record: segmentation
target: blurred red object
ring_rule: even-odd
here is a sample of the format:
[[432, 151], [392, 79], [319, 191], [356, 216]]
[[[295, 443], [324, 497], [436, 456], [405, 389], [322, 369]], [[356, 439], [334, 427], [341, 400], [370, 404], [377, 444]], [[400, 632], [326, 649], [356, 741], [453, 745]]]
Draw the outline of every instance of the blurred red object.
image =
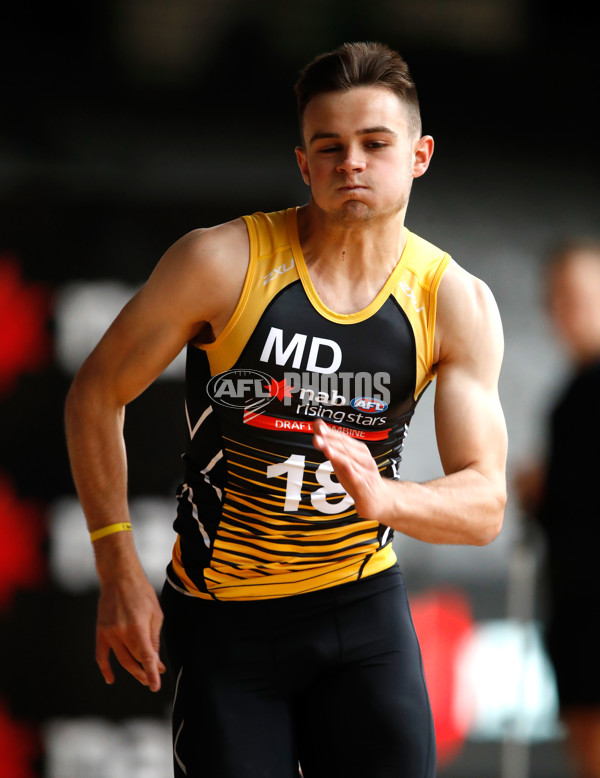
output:
[[24, 372], [34, 372], [45, 365], [49, 356], [51, 340], [47, 327], [50, 307], [50, 293], [40, 284], [29, 284], [23, 278], [18, 260], [13, 255], [0, 255], [0, 395], [8, 393], [13, 389], [20, 374]]
[[43, 547], [45, 532], [41, 509], [33, 502], [20, 500], [13, 490], [8, 480], [0, 474], [0, 534], [2, 538], [0, 545], [0, 612], [11, 605], [15, 592], [21, 588], [33, 588], [43, 583], [46, 571], [46, 559]]
[[465, 594], [459, 591], [434, 590], [411, 598], [413, 620], [420, 644], [436, 732], [439, 765], [443, 766], [454, 760], [460, 753], [474, 713], [474, 704], [469, 711], [467, 691], [461, 690], [461, 705], [457, 705], [458, 683], [458, 659], [464, 646], [472, 634], [473, 620], [469, 602]]
[[36, 778], [38, 774], [34, 767], [34, 762], [39, 756], [41, 750], [38, 736], [34, 727], [11, 719], [6, 705], [0, 699], [0, 778]]

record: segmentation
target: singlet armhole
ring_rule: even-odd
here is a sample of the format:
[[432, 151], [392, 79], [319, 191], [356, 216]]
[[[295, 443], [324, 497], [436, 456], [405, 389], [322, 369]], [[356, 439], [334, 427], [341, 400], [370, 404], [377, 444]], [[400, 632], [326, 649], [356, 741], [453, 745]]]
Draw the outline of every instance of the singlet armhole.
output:
[[434, 352], [437, 316], [437, 308], [438, 290], [443, 276], [447, 268], [451, 261], [451, 256], [445, 252], [443, 258], [439, 264], [432, 278], [430, 289], [430, 302], [428, 314], [428, 331], [430, 334], [427, 350], [427, 358], [428, 380], [433, 381], [437, 373], [434, 369]]
[[198, 348], [207, 352], [220, 348], [229, 336], [245, 310], [250, 294], [254, 280], [256, 270], [256, 266], [258, 239], [254, 222], [250, 216], [241, 216], [246, 226], [249, 240], [249, 253], [248, 266], [239, 299], [230, 318], [224, 328], [214, 340], [208, 343], [198, 344]]

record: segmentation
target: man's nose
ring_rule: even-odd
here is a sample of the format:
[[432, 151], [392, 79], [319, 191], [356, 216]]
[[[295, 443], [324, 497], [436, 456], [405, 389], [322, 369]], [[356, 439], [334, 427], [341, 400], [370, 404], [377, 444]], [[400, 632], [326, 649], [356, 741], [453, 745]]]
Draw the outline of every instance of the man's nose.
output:
[[361, 150], [354, 147], [350, 147], [344, 153], [337, 166], [338, 172], [351, 173], [359, 172], [365, 169], [366, 165], [366, 161], [364, 155]]

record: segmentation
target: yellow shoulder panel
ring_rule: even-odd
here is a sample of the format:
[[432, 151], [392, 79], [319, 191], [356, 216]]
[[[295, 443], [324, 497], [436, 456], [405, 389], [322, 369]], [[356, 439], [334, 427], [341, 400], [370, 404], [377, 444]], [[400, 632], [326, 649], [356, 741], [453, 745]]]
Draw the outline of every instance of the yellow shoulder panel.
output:
[[437, 302], [437, 291], [443, 274], [451, 259], [447, 253], [407, 230], [410, 239], [407, 243], [408, 254], [402, 274], [394, 290], [394, 297], [403, 309], [411, 324], [414, 333], [417, 356], [417, 379], [415, 389], [415, 399], [419, 396], [426, 386], [435, 376], [433, 369], [433, 355]]
[[231, 368], [235, 363], [269, 303], [281, 290], [294, 281], [299, 280], [289, 236], [285, 210], [267, 214], [260, 212], [244, 217], [250, 241], [250, 256], [248, 270], [240, 299], [230, 320], [223, 331], [216, 340], [201, 347], [206, 351], [213, 375]]

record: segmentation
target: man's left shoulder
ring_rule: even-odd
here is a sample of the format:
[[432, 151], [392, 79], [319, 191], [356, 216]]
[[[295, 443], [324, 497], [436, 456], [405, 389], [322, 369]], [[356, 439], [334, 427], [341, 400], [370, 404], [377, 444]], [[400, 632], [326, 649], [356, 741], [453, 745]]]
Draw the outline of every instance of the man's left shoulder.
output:
[[489, 306], [497, 308], [496, 302], [492, 291], [488, 284], [481, 278], [467, 270], [451, 258], [445, 271], [443, 280], [440, 286], [440, 295], [446, 297], [449, 304], [454, 303], [458, 305], [470, 303], [476, 307], [485, 309]]
[[503, 342], [502, 325], [498, 305], [490, 288], [485, 281], [471, 273], [452, 260], [449, 264], [441, 281], [438, 292], [437, 339], [442, 352], [455, 352], [457, 347], [461, 350], [469, 344], [488, 347], [494, 351], [490, 344], [495, 343], [501, 352]]

